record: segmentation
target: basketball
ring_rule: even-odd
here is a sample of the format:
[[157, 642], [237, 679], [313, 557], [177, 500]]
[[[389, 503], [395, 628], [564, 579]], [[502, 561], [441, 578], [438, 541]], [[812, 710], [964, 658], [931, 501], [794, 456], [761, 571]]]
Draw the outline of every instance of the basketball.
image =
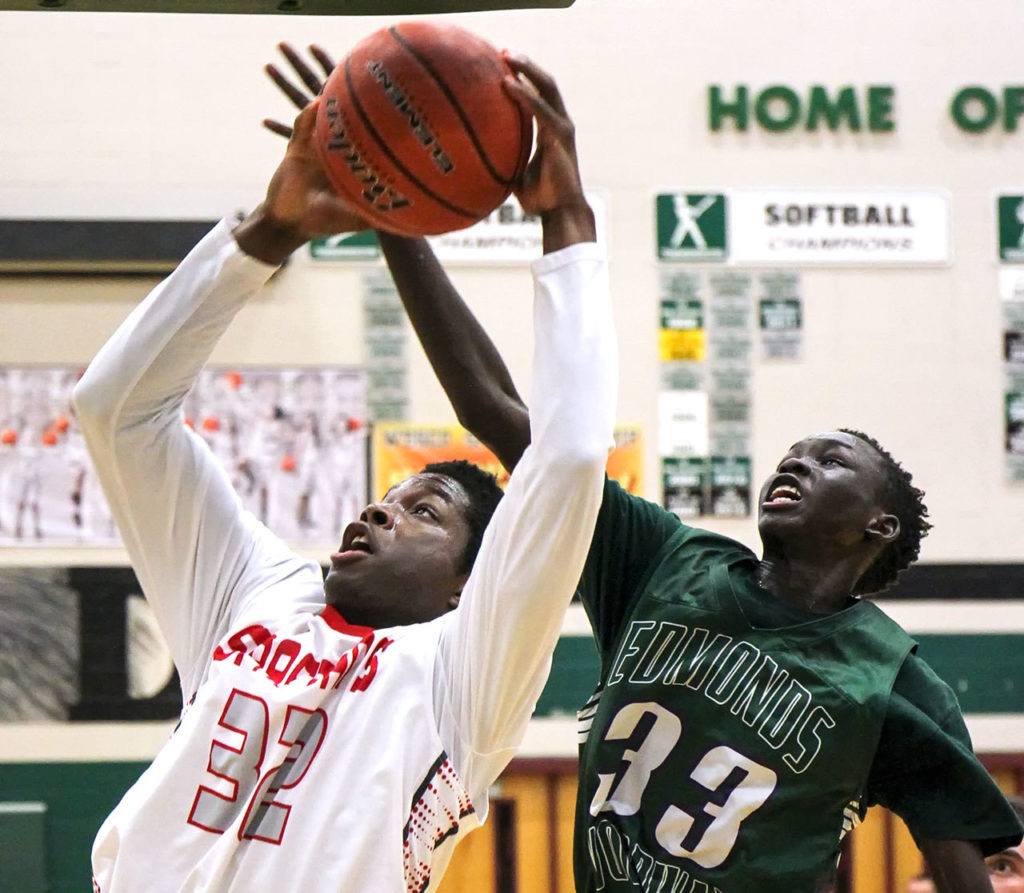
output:
[[504, 90], [502, 80], [511, 70], [494, 47], [461, 27], [416, 21], [379, 30], [359, 43], [329, 76], [322, 94], [316, 120], [316, 144], [326, 174], [336, 192], [375, 227], [406, 236], [431, 235], [466, 228], [489, 214], [505, 200], [526, 165], [532, 142], [532, 120]]

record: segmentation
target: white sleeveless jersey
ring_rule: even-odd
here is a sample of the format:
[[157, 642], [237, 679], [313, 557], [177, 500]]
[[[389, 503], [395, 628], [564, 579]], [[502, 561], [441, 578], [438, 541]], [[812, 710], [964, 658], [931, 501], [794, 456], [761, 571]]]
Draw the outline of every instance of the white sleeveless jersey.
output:
[[287, 620], [246, 623], [216, 646], [207, 676], [169, 743], [101, 828], [92, 857], [100, 890], [427, 890], [435, 888], [457, 839], [478, 825], [477, 807], [448, 755], [435, 721], [432, 683], [440, 623], [375, 631], [348, 625], [331, 607], [318, 614], [303, 613]]
[[575, 245], [535, 263], [535, 352], [531, 409], [531, 441], [487, 530], [458, 608], [427, 624], [376, 630], [352, 626], [324, 602], [322, 573], [317, 563], [302, 559], [244, 509], [204, 442], [182, 424], [182, 402], [217, 340], [243, 303], [261, 287], [274, 269], [242, 255], [223, 222], [136, 308], [100, 352], [75, 390], [76, 408], [89, 451], [138, 576], [175, 659], [187, 703], [172, 738], [102, 826], [93, 848], [94, 888], [102, 892], [290, 890], [418, 893], [436, 888], [456, 842], [486, 817], [487, 790], [512, 757], [545, 682], [564, 613], [585, 561], [602, 494], [603, 469], [613, 427], [616, 372], [606, 265], [597, 245]]

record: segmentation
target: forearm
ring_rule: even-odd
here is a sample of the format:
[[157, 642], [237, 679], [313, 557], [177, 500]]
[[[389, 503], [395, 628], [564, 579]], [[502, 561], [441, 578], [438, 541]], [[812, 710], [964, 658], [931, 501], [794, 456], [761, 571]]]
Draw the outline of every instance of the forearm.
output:
[[542, 216], [543, 232], [543, 250], [545, 254], [553, 253], [572, 244], [587, 242], [596, 242], [596, 222], [592, 209], [581, 195], [577, 201], [559, 207]]
[[144, 420], [175, 413], [224, 330], [245, 301], [262, 286], [273, 270], [268, 266], [254, 263], [239, 252], [226, 226], [223, 222], [197, 245], [182, 264], [137, 306], [97, 354], [75, 390], [76, 407], [87, 436], [135, 425]]
[[223, 470], [199, 438], [184, 427], [180, 405], [221, 333], [248, 296], [258, 289], [270, 272], [239, 254], [226, 223], [222, 223], [193, 250], [187, 259], [134, 310], [102, 348], [75, 390], [75, 406], [93, 464], [129, 555], [184, 680], [215, 635], [218, 622], [226, 613], [231, 584], [242, 578], [242, 568], [254, 551], [254, 521], [245, 518]]
[[973, 841], [945, 840], [921, 840], [919, 844], [927, 862], [938, 893], [992, 893], [991, 881], [980, 848]]
[[515, 466], [529, 442], [529, 417], [525, 406], [498, 351], [456, 290], [424, 239], [408, 239], [381, 232], [379, 238], [395, 283], [415, 332], [460, 422], [494, 452], [509, 471]]
[[565, 612], [581, 575], [602, 498], [605, 463], [613, 432], [617, 383], [615, 338], [612, 329], [606, 264], [595, 245], [580, 245], [534, 263], [536, 282], [532, 442], [509, 481], [505, 496], [492, 518], [458, 610], [451, 613], [441, 657], [451, 674], [445, 687], [460, 734], [475, 752], [486, 753], [517, 745], [544, 683]]

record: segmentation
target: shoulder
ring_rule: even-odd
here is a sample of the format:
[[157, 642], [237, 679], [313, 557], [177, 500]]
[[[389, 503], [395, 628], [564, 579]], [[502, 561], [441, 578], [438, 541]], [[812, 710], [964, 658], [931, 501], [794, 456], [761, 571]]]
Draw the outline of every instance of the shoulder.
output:
[[883, 776], [957, 762], [966, 757], [973, 760], [973, 750], [969, 734], [955, 692], [922, 658], [912, 652], [903, 663], [894, 682], [887, 707], [877, 753], [874, 774]]
[[681, 525], [666, 544], [665, 557], [671, 556], [676, 560], [702, 565], [726, 564], [730, 576], [748, 576], [754, 572], [758, 563], [757, 555], [743, 544], [726, 536], [701, 528]]
[[868, 803], [880, 803], [904, 818], [916, 838], [943, 840], [976, 840], [987, 855], [1020, 840], [1020, 824], [998, 787], [973, 752], [971, 741], [954, 692], [921, 657], [911, 654], [904, 663], [894, 685], [880, 739], [867, 783], [866, 798]]
[[674, 514], [651, 501], [629, 493], [616, 481], [606, 477], [600, 521], [625, 539], [629, 531], [644, 528], [667, 547], [692, 546], [703, 550], [708, 554], [729, 554], [741, 558], [745, 557], [754, 558], [754, 554], [742, 544], [725, 536], [685, 524]]
[[752, 585], [758, 565], [757, 556], [742, 544], [725, 536], [703, 529], [681, 525], [654, 556], [641, 587], [652, 593], [671, 594], [673, 600], [683, 593], [695, 594], [713, 588], [712, 573], [716, 568], [730, 579], [734, 586], [745, 587]]
[[928, 663], [915, 653], [910, 653], [901, 667], [893, 687], [891, 712], [907, 714], [914, 713], [929, 719], [938, 727], [963, 727], [962, 715], [957, 697], [950, 685], [940, 678]]
[[606, 476], [604, 484], [601, 514], [609, 520], [620, 518], [640, 518], [664, 527], [669, 532], [683, 526], [677, 516], [651, 501], [628, 492], [618, 481]]

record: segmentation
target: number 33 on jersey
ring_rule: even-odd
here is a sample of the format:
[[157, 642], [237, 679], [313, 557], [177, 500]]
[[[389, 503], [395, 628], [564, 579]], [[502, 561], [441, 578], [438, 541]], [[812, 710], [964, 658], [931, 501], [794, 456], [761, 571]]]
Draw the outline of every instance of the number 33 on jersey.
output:
[[[725, 564], [711, 571], [711, 592], [674, 598], [674, 605], [645, 595], [624, 627], [614, 658], [605, 669], [603, 686], [581, 712], [581, 786], [578, 804], [575, 856], [578, 890], [660, 893], [803, 893], [810, 893], [837, 862], [841, 837], [851, 820], [850, 807], [862, 795], [893, 679], [913, 642], [871, 604], [801, 626], [770, 630], [752, 628], [732, 595]], [[717, 610], [708, 610], [711, 595], [718, 601]]]

